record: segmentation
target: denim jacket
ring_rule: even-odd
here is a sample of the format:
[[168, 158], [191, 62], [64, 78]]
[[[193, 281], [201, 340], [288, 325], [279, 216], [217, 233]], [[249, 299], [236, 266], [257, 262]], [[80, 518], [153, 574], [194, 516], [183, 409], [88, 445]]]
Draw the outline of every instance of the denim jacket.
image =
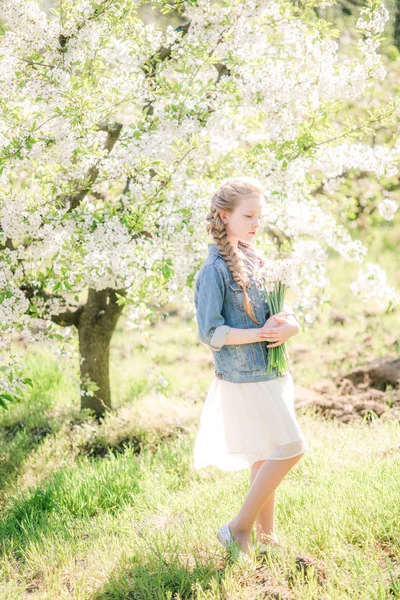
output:
[[195, 303], [199, 337], [201, 341], [210, 347], [214, 358], [215, 374], [218, 378], [232, 382], [254, 382], [278, 378], [278, 372], [266, 373], [268, 352], [267, 341], [233, 345], [224, 343], [231, 328], [261, 328], [270, 315], [270, 310], [266, 299], [264, 290], [258, 288], [253, 278], [247, 290], [256, 317], [260, 324], [255, 323], [245, 311], [244, 306], [244, 294], [241, 286], [234, 281], [227, 264], [219, 252], [216, 243], [208, 243], [208, 256], [201, 267], [196, 280], [194, 299]]

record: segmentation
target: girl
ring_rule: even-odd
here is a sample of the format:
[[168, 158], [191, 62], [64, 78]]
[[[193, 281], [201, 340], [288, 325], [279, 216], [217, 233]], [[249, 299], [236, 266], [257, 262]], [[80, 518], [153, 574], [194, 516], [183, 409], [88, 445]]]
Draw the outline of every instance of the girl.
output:
[[268, 349], [279, 345], [299, 332], [298, 320], [293, 313], [284, 312], [271, 316], [263, 287], [257, 276], [257, 267], [263, 266], [263, 259], [253, 246], [263, 208], [264, 192], [258, 180], [244, 176], [227, 179], [213, 195], [206, 229], [215, 242], [208, 244], [208, 255], [196, 277], [195, 302], [199, 338], [211, 348], [215, 365], [215, 375], [204, 404], [194, 450], [194, 468], [199, 469], [209, 465], [215, 465], [226, 472], [250, 468], [250, 489], [238, 514], [218, 530], [217, 537], [225, 547], [234, 546], [247, 554], [250, 548], [253, 524], [256, 523], [257, 550], [264, 551], [268, 548], [264, 542], [280, 545], [274, 530], [274, 512], [275, 490], [288, 472], [309, 448], [294, 413], [294, 382], [290, 371], [279, 378], [276, 370], [266, 374]]

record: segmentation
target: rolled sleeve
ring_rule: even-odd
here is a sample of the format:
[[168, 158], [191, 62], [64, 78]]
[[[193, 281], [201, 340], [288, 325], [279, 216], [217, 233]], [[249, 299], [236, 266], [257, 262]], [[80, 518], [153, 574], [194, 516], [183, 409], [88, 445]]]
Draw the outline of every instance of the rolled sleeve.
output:
[[219, 351], [225, 343], [227, 335], [231, 327], [227, 325], [221, 313], [225, 295], [225, 286], [223, 276], [215, 265], [211, 264], [206, 266], [202, 273], [199, 276], [198, 287], [196, 284], [196, 293], [195, 297], [196, 315], [198, 326], [198, 333], [202, 342], [208, 345], [214, 350]]
[[226, 325], [221, 325], [216, 327], [213, 335], [210, 341], [210, 346], [215, 350], [220, 350], [223, 345], [225, 344], [227, 336], [231, 328], [230, 326]]

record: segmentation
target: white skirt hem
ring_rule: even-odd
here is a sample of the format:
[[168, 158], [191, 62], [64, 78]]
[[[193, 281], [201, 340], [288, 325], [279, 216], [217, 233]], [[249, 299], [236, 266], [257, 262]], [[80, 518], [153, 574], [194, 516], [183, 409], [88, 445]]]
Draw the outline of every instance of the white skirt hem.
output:
[[215, 466], [225, 471], [236, 471], [250, 468], [254, 462], [269, 460], [283, 460], [294, 457], [310, 449], [297, 421], [294, 408], [294, 384], [290, 371], [283, 377], [260, 382], [234, 383], [221, 380], [215, 377], [209, 389], [203, 408], [200, 421], [200, 428], [197, 435], [194, 448], [194, 468], [199, 469], [209, 466]]
[[300, 451], [289, 456], [278, 457], [274, 457], [265, 453], [253, 457], [249, 454], [246, 455], [242, 454], [230, 454], [225, 457], [225, 460], [220, 458], [220, 460], [213, 459], [205, 460], [195, 459], [193, 465], [195, 470], [200, 470], [209, 466], [214, 466], [224, 471], [230, 472], [242, 470], [250, 468], [256, 462], [270, 460], [286, 460], [307, 452], [312, 452], [312, 450], [305, 441], [303, 447]]

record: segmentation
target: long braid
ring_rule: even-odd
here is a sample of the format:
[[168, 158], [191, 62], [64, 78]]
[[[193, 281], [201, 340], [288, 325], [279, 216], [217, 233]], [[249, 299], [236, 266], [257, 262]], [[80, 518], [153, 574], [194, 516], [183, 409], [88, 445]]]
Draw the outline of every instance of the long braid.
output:
[[244, 308], [246, 312], [255, 323], [262, 324], [257, 319], [247, 291], [250, 281], [250, 275], [255, 263], [259, 260], [259, 264], [264, 265], [264, 261], [261, 255], [245, 242], [238, 242], [239, 254], [231, 244], [228, 238], [225, 225], [220, 214], [220, 209], [232, 210], [240, 200], [240, 196], [254, 194], [262, 195], [263, 191], [258, 181], [252, 178], [243, 176], [229, 179], [223, 183], [217, 191], [212, 195], [210, 210], [206, 218], [208, 222], [206, 228], [207, 232], [211, 235], [216, 244], [221, 255], [227, 264], [234, 281], [243, 288], [244, 296]]

